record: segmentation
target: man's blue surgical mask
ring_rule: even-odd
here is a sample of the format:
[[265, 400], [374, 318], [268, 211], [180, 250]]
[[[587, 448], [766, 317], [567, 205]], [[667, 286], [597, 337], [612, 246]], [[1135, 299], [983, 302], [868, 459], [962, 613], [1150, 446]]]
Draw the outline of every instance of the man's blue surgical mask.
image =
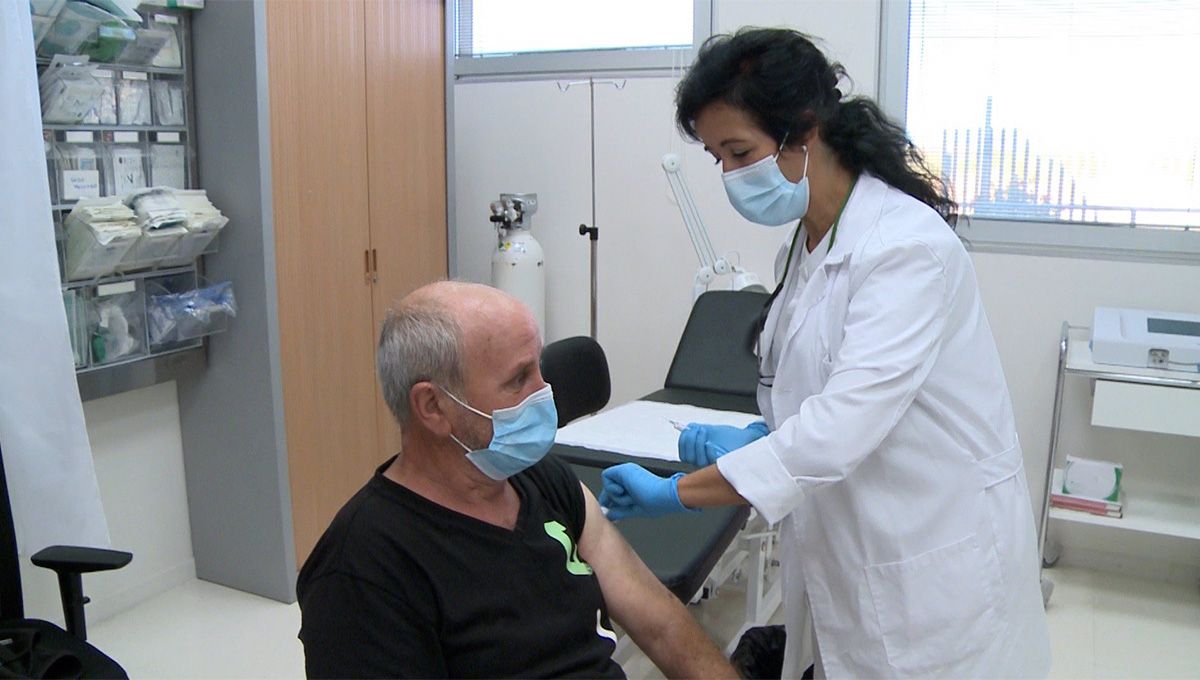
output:
[[798, 183], [792, 183], [784, 175], [777, 164], [778, 152], [751, 165], [723, 173], [722, 178], [729, 200], [735, 209], [747, 220], [766, 226], [779, 226], [800, 220], [807, 212], [810, 194], [807, 174], [808, 150], [804, 146], [805, 157], [802, 177]]
[[495, 410], [490, 416], [469, 405], [449, 391], [442, 388], [454, 401], [474, 413], [493, 422], [493, 438], [486, 449], [471, 449], [451, 433], [451, 438], [467, 452], [467, 458], [482, 472], [490, 478], [497, 481], [504, 480], [534, 465], [544, 457], [553, 444], [557, 430], [558, 418], [551, 387], [548, 383], [541, 389], [531, 394], [515, 406]]

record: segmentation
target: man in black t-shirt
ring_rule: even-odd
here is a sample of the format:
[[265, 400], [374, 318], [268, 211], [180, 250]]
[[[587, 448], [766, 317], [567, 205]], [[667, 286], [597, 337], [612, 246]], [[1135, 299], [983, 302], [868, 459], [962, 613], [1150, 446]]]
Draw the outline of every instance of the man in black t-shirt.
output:
[[402, 427], [402, 452], [386, 462], [337, 515], [302, 568], [297, 585], [302, 615], [301, 632], [308, 677], [624, 677], [622, 669], [611, 659], [616, 640], [611, 621], [618, 622], [666, 675], [674, 677], [737, 677], [732, 668], [683, 607], [650, 572], [602, 514], [595, 498], [562, 462], [546, 456], [558, 425], [552, 395], [539, 373], [541, 342], [537, 324], [523, 304], [492, 288], [472, 284], [441, 281], [406, 296], [384, 324], [376, 357], [386, 402]]

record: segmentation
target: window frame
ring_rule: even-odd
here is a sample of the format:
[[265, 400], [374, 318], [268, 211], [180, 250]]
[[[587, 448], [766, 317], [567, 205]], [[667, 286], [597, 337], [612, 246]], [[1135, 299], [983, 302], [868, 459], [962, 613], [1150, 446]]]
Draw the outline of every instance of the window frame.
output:
[[[975, 251], [1136, 261], [1200, 264], [1200, 225], [1177, 229], [1059, 222], [1037, 222], [975, 217], [960, 219], [956, 232]], [[889, 117], [906, 127], [910, 0], [880, 0], [881, 14], [880, 20], [878, 101]]]
[[604, 49], [534, 52], [484, 57], [459, 57], [457, 21], [461, 8], [469, 10], [473, 0], [447, 0], [448, 17], [453, 23], [449, 32], [455, 40], [450, 50], [453, 60], [453, 74], [456, 81], [485, 80], [537, 80], [609, 75], [624, 76], [652, 76], [668, 74], [686, 67], [693, 60], [697, 48], [714, 33], [714, 0], [693, 0], [693, 46], [684, 48]]

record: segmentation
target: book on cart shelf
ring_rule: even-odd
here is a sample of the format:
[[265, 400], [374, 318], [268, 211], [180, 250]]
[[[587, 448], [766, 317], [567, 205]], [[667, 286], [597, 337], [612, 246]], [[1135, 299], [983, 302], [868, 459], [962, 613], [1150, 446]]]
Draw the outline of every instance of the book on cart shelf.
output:
[[1123, 491], [1116, 501], [1070, 494], [1066, 493], [1063, 488], [1063, 469], [1055, 469], [1050, 502], [1051, 507], [1077, 511], [1095, 515], [1113, 518], [1123, 518], [1124, 496]]

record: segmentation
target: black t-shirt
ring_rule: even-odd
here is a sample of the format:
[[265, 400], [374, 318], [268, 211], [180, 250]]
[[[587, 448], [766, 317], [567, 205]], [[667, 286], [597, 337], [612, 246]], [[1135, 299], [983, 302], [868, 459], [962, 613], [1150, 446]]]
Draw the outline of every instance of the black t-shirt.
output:
[[584, 498], [578, 480], [566, 465], [551, 456], [510, 480], [522, 501], [515, 529], [510, 531], [449, 510], [382, 476], [391, 459], [339, 512], [300, 571], [297, 588], [302, 615], [301, 632], [308, 677], [625, 677], [621, 668], [610, 657], [616, 645], [599, 585], [590, 567], [579, 559], [576, 548], [585, 520]]

